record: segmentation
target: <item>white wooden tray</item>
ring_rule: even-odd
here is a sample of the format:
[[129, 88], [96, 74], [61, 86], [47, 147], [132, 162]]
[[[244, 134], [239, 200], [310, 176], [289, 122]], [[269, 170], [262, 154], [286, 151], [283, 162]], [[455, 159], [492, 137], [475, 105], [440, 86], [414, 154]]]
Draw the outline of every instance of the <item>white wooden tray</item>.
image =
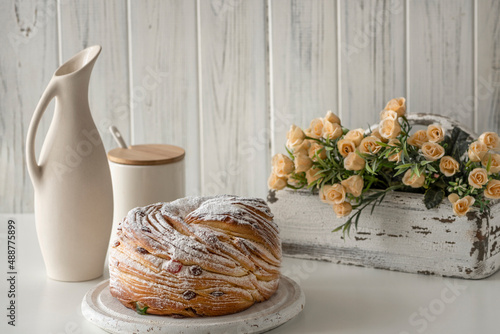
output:
[[178, 333], [188, 334], [193, 333], [209, 333], [213, 334], [220, 333], [263, 333], [279, 326], [291, 319], [301, 312], [305, 304], [305, 296], [299, 285], [289, 278], [282, 275], [277, 292], [267, 301], [256, 304], [244, 311], [230, 315], [216, 317], [176, 319], [168, 316], [140, 315], [124, 306], [109, 293], [109, 279], [102, 282], [87, 292], [82, 302], [82, 313], [86, 319], [109, 333], [167, 333], [171, 334]]

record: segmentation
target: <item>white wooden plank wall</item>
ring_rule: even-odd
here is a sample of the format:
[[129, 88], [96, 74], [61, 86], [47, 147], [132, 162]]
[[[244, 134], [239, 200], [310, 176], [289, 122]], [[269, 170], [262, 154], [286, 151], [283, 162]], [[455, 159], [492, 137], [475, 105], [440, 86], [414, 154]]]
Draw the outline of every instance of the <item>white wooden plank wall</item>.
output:
[[474, 0], [434, 0], [430, 1], [410, 0], [408, 13], [409, 27], [408, 35], [409, 41], [409, 65], [409, 90], [408, 94], [409, 102], [409, 109], [414, 112], [430, 112], [449, 116], [473, 127], [475, 126], [475, 108], [474, 104], [467, 108], [463, 108], [464, 101], [474, 97]]
[[[17, 1], [0, 1], [0, 42], [2, 46], [0, 54], [0, 212], [33, 212], [33, 190], [26, 168], [24, 157], [26, 132], [33, 112], [44, 87], [50, 79], [58, 63], [57, 6], [56, 0], [36, 1]], [[48, 113], [40, 125], [38, 138], [42, 137], [47, 130], [52, 113]], [[40, 138], [37, 142], [37, 152], [41, 151], [41, 142]], [[51, 103], [48, 110], [52, 110], [55, 103]]]
[[201, 129], [202, 193], [213, 194], [227, 193], [234, 194], [251, 194], [263, 197], [266, 192], [267, 174], [269, 170], [269, 121], [269, 109], [266, 96], [267, 87], [266, 76], [266, 9], [264, 1], [243, 1], [239, 0], [221, 1], [208, 1], [198, 0], [199, 25], [200, 93]]
[[278, 0], [270, 2], [271, 41], [270, 45], [272, 54], [272, 84], [271, 89], [273, 100], [272, 108], [273, 114], [273, 142], [275, 151], [285, 153], [285, 140], [286, 134], [291, 124], [295, 123], [306, 127], [313, 118], [320, 117], [328, 110], [336, 111], [338, 106], [337, 47], [337, 10], [335, 1], [327, 0], [312, 1], [294, 0]]
[[340, 88], [342, 120], [347, 127], [352, 128], [367, 127], [379, 120], [379, 112], [384, 108], [387, 101], [393, 97], [406, 96], [406, 80], [405, 11], [405, 2], [401, 0], [388, 1], [378, 0], [343, 0], [339, 2], [340, 36]]
[[[62, 0], [8, 0], [0, 2], [0, 124], [0, 212], [32, 212], [33, 195], [24, 160], [24, 145], [27, 128], [38, 99], [59, 64], [81, 49], [94, 44], [102, 44], [103, 51], [95, 67], [90, 88], [90, 106], [107, 150], [115, 146], [106, 128], [110, 123], [117, 125], [130, 143], [170, 143], [186, 148], [187, 190], [189, 195], [223, 193], [264, 196], [271, 154], [283, 151], [286, 132], [291, 122], [306, 128], [311, 118], [322, 116], [329, 109], [340, 114], [346, 127], [363, 127], [376, 120], [386, 101], [393, 96], [408, 96], [410, 112], [429, 112], [448, 115], [465, 123], [477, 131], [500, 130], [500, 1], [492, 0], [148, 0], [74, 1]], [[41, 124], [37, 143], [38, 151], [53, 114], [49, 111]]]
[[482, 0], [477, 2], [477, 53], [476, 86], [476, 102], [478, 106], [477, 120], [478, 128], [481, 130], [487, 129], [496, 131], [500, 131], [500, 1], [494, 0]]
[[196, 0], [183, 1], [171, 0], [165, 1], [149, 0], [147, 1], [131, 1], [129, 5], [130, 27], [131, 111], [132, 109], [131, 126], [134, 135], [129, 139], [133, 144], [154, 143], [166, 143], [180, 146], [186, 149], [186, 165], [188, 169], [186, 188], [188, 195], [200, 194], [200, 146], [197, 59]]

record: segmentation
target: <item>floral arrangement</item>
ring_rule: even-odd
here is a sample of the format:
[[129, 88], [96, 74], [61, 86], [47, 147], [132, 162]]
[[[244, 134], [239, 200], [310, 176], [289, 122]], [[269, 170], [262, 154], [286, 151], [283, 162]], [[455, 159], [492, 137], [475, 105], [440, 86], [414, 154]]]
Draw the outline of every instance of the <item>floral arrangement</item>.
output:
[[373, 209], [382, 202], [387, 193], [396, 190], [422, 193], [427, 210], [436, 207], [447, 197], [456, 216], [463, 216], [472, 209], [488, 212], [491, 199], [500, 199], [500, 155], [494, 152], [500, 148], [499, 135], [493, 132], [485, 132], [475, 141], [465, 132], [456, 126], [448, 135], [440, 124], [429, 125], [427, 129], [414, 132], [406, 117], [406, 100], [402, 98], [391, 99], [380, 113], [380, 123], [376, 129], [349, 129], [342, 127], [340, 119], [330, 111], [322, 118], [314, 118], [305, 131], [293, 124], [287, 134], [286, 148], [289, 155], [277, 154], [272, 158], [272, 171], [267, 184], [271, 190], [280, 190], [286, 187], [294, 189], [306, 188], [319, 192], [320, 200], [332, 206], [338, 218], [351, 215], [345, 223], [333, 230], [349, 232], [352, 225], [357, 226], [363, 209], [371, 205]]

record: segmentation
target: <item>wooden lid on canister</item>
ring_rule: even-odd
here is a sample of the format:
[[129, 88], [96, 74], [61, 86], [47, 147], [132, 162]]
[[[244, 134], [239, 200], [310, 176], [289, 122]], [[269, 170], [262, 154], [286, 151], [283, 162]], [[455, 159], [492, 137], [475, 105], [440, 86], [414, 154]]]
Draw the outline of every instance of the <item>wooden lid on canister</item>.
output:
[[111, 150], [107, 154], [109, 161], [120, 164], [131, 165], [156, 165], [169, 164], [183, 160], [186, 152], [180, 147], [171, 145], [159, 144], [147, 144], [145, 145], [133, 145], [128, 147], [127, 149], [123, 148], [116, 148]]

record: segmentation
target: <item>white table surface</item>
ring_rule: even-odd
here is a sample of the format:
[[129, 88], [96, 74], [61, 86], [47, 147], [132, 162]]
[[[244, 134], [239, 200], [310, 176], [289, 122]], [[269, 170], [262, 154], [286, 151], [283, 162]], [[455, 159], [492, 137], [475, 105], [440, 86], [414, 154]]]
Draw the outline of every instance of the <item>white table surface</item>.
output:
[[[301, 314], [284, 325], [269, 332], [270, 334], [287, 333], [351, 333], [362, 334], [393, 333], [397, 334], [410, 333], [482, 333], [500, 333], [500, 296], [500, 273], [479, 281], [472, 281], [402, 273], [340, 265], [324, 262], [285, 258], [282, 272], [297, 281], [304, 290], [306, 297], [306, 306]], [[0, 285], [0, 308], [2, 312], [0, 319], [0, 333], [44, 333], [51, 334], [106, 333], [82, 317], [80, 305], [86, 291], [108, 277], [108, 273], [96, 280], [78, 283], [68, 283], [55, 281], [46, 277], [44, 266], [37, 241], [33, 215], [10, 215], [0, 214], [0, 261], [3, 274]], [[17, 268], [16, 327], [8, 326], [7, 309], [9, 301], [7, 294], [7, 248], [6, 235], [8, 219], [14, 219], [17, 227]]]

